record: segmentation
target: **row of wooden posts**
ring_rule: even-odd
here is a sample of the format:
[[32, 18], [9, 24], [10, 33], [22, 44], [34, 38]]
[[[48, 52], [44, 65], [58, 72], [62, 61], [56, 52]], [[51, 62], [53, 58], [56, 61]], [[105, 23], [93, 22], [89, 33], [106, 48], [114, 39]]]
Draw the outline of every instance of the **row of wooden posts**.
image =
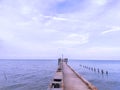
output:
[[103, 75], [104, 74], [108, 75], [108, 71], [106, 70], [101, 69], [93, 67], [91, 67], [84, 65], [80, 65], [80, 67], [90, 70], [94, 72], [101, 73]]

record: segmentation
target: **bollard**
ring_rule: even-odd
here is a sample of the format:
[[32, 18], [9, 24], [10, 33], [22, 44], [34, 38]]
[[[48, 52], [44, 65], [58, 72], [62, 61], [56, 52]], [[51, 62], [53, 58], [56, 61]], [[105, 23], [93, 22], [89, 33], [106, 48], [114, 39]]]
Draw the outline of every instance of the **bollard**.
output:
[[108, 71], [106, 71], [106, 75], [108, 75]]
[[98, 74], [100, 72], [98, 67], [97, 71], [98, 69]]
[[96, 69], [94, 67], [94, 72], [96, 72]]
[[103, 72], [105, 71], [101, 70], [102, 75], [105, 73]]

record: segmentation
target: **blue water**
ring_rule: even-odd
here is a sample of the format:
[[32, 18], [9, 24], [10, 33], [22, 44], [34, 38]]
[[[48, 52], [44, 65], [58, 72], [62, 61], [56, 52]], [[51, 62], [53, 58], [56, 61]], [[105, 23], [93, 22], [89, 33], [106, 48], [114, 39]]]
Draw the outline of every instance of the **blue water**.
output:
[[[57, 60], [0, 60], [0, 90], [46, 90], [53, 77], [54, 74], [57, 68]], [[100, 60], [95, 61], [91, 60], [87, 61], [77, 60], [70, 60], [68, 64], [74, 69], [83, 77], [85, 78], [98, 88], [100, 90], [120, 90], [120, 61], [113, 61], [115, 60], [109, 61], [100, 61]], [[110, 73], [107, 75], [103, 75], [100, 73], [94, 72], [85, 68], [81, 67], [80, 68], [80, 64], [91, 67], [99, 68], [100, 69], [106, 70]]]
[[[110, 60], [103, 60], [105, 61], [100, 60], [94, 61], [95, 60], [90, 60], [84, 61], [86, 60], [77, 61], [73, 60], [75, 61], [70, 61], [69, 64], [71, 66], [83, 77], [93, 84], [94, 85], [100, 90], [120, 90], [120, 61]], [[80, 68], [80, 64], [86, 66], [95, 68], [95, 69], [98, 69], [98, 67], [101, 72], [101, 70], [105, 71], [104, 72], [104, 74], [103, 75], [100, 71], [99, 73], [98, 74], [97, 70], [96, 71], [95, 73], [94, 71], [81, 67]], [[105, 72], [107, 71], [108, 71], [108, 75], [107, 76]]]
[[31, 60], [30, 61], [26, 60], [4, 60], [6, 61], [1, 60], [0, 63], [0, 90], [46, 90], [50, 82], [53, 77], [54, 73], [56, 70], [57, 66], [57, 62], [55, 61], [45, 61], [47, 60], [43, 61]]

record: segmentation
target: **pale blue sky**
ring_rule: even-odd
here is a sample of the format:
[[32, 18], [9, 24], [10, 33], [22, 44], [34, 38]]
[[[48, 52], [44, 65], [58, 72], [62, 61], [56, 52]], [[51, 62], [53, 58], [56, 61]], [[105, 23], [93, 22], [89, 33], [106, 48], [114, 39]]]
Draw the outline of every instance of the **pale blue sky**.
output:
[[120, 0], [0, 0], [0, 58], [35, 58], [58, 58], [63, 53], [66, 57], [70, 58], [83, 59], [96, 59], [102, 60], [107, 59], [120, 60]]

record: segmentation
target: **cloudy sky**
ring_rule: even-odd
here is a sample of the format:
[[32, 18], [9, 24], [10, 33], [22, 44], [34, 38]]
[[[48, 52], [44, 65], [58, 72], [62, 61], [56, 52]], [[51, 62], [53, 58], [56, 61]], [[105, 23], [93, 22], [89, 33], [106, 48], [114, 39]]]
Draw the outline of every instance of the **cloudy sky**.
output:
[[120, 60], [120, 0], [0, 0], [0, 57], [1, 59], [6, 58], [39, 58], [56, 58], [60, 57], [62, 53], [67, 57], [69, 58], [84, 59], [93, 59], [100, 60], [111, 59], [116, 60], [114, 59]]

